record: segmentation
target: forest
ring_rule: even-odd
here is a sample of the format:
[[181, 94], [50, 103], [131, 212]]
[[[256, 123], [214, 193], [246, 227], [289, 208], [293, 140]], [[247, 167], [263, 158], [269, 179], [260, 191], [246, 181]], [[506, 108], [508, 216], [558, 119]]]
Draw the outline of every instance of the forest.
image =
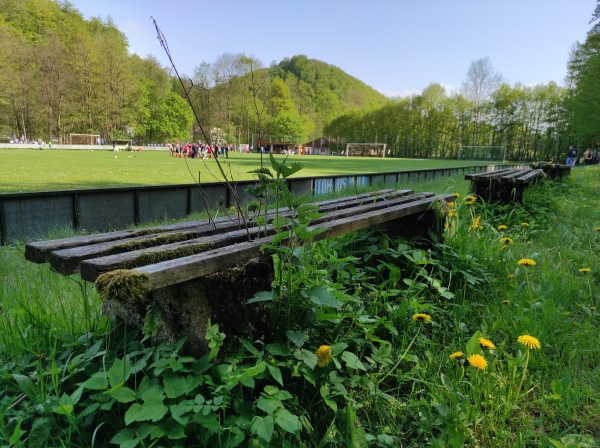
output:
[[506, 83], [488, 57], [472, 61], [460, 90], [447, 92], [441, 84], [432, 83], [420, 93], [401, 98], [388, 98], [334, 66], [297, 54], [267, 67], [251, 55], [224, 53], [213, 62], [199, 61], [193, 74], [176, 77], [172, 67], [163, 67], [154, 56], [141, 57], [130, 52], [126, 36], [115, 26], [110, 17], [85, 19], [69, 1], [43, 0], [0, 0], [0, 142], [7, 142], [14, 136], [39, 141], [64, 143], [71, 133], [98, 134], [106, 142], [127, 137], [141, 144], [205, 139], [236, 144], [260, 141], [283, 141], [301, 144], [318, 139], [334, 151], [343, 149], [347, 143], [386, 143], [390, 156], [457, 158], [460, 148], [467, 146], [497, 146], [506, 148], [507, 158], [513, 160], [559, 160], [569, 144], [581, 148], [598, 146], [600, 111], [595, 105], [600, 97], [600, 36], [597, 23], [600, 16], [598, 6], [592, 15], [592, 26], [584, 43], [575, 43], [570, 55], [565, 55], [567, 75], [563, 83], [552, 82], [533, 86]]

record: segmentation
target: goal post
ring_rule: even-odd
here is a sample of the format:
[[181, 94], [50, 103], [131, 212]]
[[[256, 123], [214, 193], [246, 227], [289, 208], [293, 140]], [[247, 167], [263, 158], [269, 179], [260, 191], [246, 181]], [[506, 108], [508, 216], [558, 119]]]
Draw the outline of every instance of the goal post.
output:
[[373, 157], [381, 157], [385, 158], [387, 145], [386, 143], [347, 143], [345, 153], [346, 156]]
[[69, 144], [78, 145], [95, 145], [99, 143], [101, 136], [97, 134], [83, 134], [69, 133]]
[[506, 146], [463, 146], [459, 148], [457, 160], [462, 160], [494, 161], [504, 162], [506, 157]]

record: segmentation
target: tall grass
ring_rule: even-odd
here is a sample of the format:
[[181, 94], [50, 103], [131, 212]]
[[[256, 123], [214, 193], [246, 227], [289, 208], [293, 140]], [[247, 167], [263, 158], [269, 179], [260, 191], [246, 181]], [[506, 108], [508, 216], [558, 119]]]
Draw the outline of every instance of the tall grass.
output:
[[5, 247], [0, 249], [0, 304], [0, 438], [6, 446], [151, 446], [435, 446], [440, 447], [597, 446], [600, 439], [598, 303], [600, 299], [600, 225], [599, 170], [595, 166], [575, 170], [569, 178], [527, 189], [523, 205], [497, 206], [478, 199], [470, 206], [465, 199], [467, 183], [450, 179], [414, 189], [460, 194], [455, 206], [448, 211], [445, 240], [428, 252], [407, 241], [390, 239], [376, 231], [348, 235], [279, 255], [284, 269], [291, 269], [287, 284], [253, 298], [269, 305], [274, 336], [267, 344], [252, 340], [229, 343], [213, 322], [206, 335], [212, 353], [198, 360], [179, 353], [181, 345], [149, 345], [140, 342], [143, 337], [100, 317], [100, 305], [93, 289], [75, 277], [65, 278], [22, 259], [22, 247]]

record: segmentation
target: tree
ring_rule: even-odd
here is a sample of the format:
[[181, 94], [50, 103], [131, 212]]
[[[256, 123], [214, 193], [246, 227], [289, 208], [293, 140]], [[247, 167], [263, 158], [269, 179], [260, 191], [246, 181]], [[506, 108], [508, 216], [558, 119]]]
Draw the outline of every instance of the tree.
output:
[[489, 99], [491, 95], [503, 82], [502, 75], [495, 70], [488, 56], [477, 60], [471, 63], [467, 73], [467, 77], [462, 86], [462, 92], [465, 97], [473, 103], [474, 112], [473, 119], [474, 127], [472, 144], [475, 145], [477, 141], [477, 133], [479, 123], [485, 102]]

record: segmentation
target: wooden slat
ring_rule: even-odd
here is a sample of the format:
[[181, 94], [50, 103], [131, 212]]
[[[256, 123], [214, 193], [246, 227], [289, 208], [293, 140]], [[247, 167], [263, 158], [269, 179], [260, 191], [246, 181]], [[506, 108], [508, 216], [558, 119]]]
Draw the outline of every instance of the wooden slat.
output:
[[517, 182], [522, 183], [529, 183], [535, 180], [540, 177], [544, 177], [545, 175], [542, 169], [537, 169], [529, 172], [522, 176], [517, 179]]
[[[237, 264], [244, 263], [263, 254], [259, 248], [271, 241], [273, 237], [265, 237], [257, 240], [241, 243], [219, 249], [209, 251], [199, 254], [159, 263], [134, 269], [132, 273], [143, 275], [143, 288], [148, 291], [188, 281]], [[376, 210], [363, 214], [332, 221], [325, 226], [326, 231], [316, 236], [312, 241], [316, 241], [377, 225], [407, 216], [424, 212], [431, 208], [436, 198], [423, 199], [387, 208]], [[445, 195], [437, 198], [448, 201], [453, 200], [451, 196]], [[324, 228], [320, 225], [309, 227], [309, 229]]]
[[[230, 243], [239, 242], [248, 238], [245, 230], [239, 230], [234, 232], [224, 233], [209, 237], [201, 237], [183, 242], [169, 244], [141, 250], [133, 251], [116, 255], [109, 255], [112, 248], [111, 243], [105, 243], [80, 248], [68, 249], [51, 253], [50, 263], [57, 272], [66, 275], [77, 272], [80, 268], [82, 278], [89, 281], [94, 281], [103, 272], [121, 268], [125, 265], [129, 265], [141, 255], [156, 252], [172, 251], [179, 247], [191, 244], [203, 244], [214, 241], [215, 247], [224, 247], [227, 243], [227, 235], [231, 234]], [[410, 195], [390, 198], [385, 201], [356, 202], [355, 206], [351, 207], [332, 210], [325, 215], [312, 221], [313, 225], [347, 217], [352, 217], [372, 211], [432, 197], [434, 193], [419, 193]], [[258, 236], [261, 228], [256, 227], [249, 229], [251, 238]], [[268, 233], [275, 233], [274, 229], [269, 228]]]
[[524, 175], [531, 171], [528, 167], [527, 169], [522, 169], [506, 175], [501, 176], [499, 180], [502, 181], [514, 181], [515, 179]]
[[[130, 239], [139, 237], [141, 233], [155, 236], [161, 233], [176, 232], [184, 232], [192, 229], [196, 231], [201, 227], [207, 227], [215, 225], [222, 231], [228, 226], [233, 229], [243, 227], [243, 223], [234, 217], [221, 217], [211, 222], [207, 219], [137, 229], [110, 232], [51, 240], [26, 243], [25, 258], [30, 261], [38, 263], [48, 262], [52, 252], [61, 250], [90, 245]], [[314, 204], [331, 210], [333, 204], [339, 204], [340, 207], [353, 201], [370, 199], [381, 200], [389, 195], [402, 194], [409, 194], [413, 190], [402, 190], [396, 191], [389, 189], [316, 202]], [[271, 216], [276, 212], [270, 211], [267, 216]], [[279, 213], [285, 213], [286, 209], [281, 209]]]
[[499, 170], [490, 172], [465, 174], [465, 180], [487, 180], [491, 178], [497, 178], [515, 171], [518, 169], [510, 168], [507, 168]]

